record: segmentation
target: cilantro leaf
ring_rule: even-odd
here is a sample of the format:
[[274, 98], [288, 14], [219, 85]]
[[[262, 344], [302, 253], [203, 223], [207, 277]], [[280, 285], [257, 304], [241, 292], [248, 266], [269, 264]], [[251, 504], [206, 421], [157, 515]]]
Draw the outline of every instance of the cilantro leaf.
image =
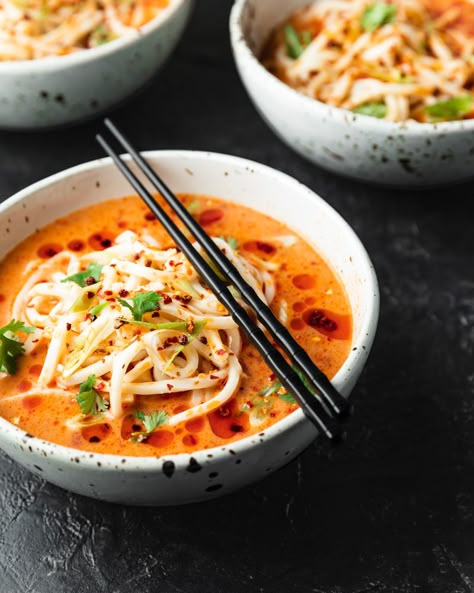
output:
[[117, 301], [123, 306], [129, 309], [132, 313], [133, 319], [136, 321], [141, 321], [144, 314], [147, 312], [153, 311], [157, 309], [158, 304], [162, 297], [154, 291], [147, 292], [142, 292], [131, 298], [132, 304], [124, 299], [117, 297]]
[[15, 333], [20, 332], [30, 334], [34, 332], [36, 328], [27, 326], [23, 322], [12, 319], [8, 324], [0, 328], [0, 371], [13, 375], [17, 372], [18, 364], [18, 359], [24, 352], [24, 344], [16, 338]]
[[131, 440], [138, 443], [142, 442], [148, 438], [153, 431], [160, 426], [168, 423], [169, 418], [165, 411], [161, 410], [159, 411], [155, 411], [150, 415], [145, 415], [143, 411], [136, 411], [135, 417], [143, 423], [144, 429], [143, 431], [132, 432], [131, 436]]
[[298, 59], [302, 54], [311, 41], [311, 35], [309, 31], [298, 32], [294, 27], [289, 24], [285, 26], [284, 31], [287, 55], [293, 59]]
[[79, 272], [65, 278], [60, 282], [64, 283], [69, 282], [73, 282], [83, 288], [86, 286], [86, 280], [89, 278], [93, 278], [95, 282], [99, 281], [103, 266], [95, 262], [91, 262], [85, 271]]
[[81, 410], [82, 414], [86, 415], [95, 416], [106, 411], [109, 406], [109, 402], [100, 396], [98, 392], [94, 388], [96, 381], [96, 375], [90, 375], [80, 386], [78, 395], [75, 398]]
[[472, 105], [472, 97], [469, 95], [462, 95], [457, 97], [454, 97], [448, 100], [438, 102], [434, 104], [425, 107], [425, 112], [429, 117], [431, 121], [455, 120], [460, 118], [470, 112]]
[[385, 103], [370, 102], [360, 105], [352, 110], [355, 113], [361, 114], [382, 119], [386, 116], [387, 112], [387, 108]]
[[372, 32], [384, 25], [394, 22], [397, 9], [396, 5], [383, 2], [375, 2], [366, 8], [361, 18], [361, 25], [365, 31]]

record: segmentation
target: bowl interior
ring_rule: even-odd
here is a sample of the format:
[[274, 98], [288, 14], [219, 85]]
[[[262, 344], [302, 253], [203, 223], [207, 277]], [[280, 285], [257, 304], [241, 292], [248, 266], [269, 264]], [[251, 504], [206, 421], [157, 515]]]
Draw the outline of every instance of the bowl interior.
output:
[[[373, 339], [378, 316], [378, 294], [376, 278], [370, 261], [362, 245], [350, 227], [330, 206], [305, 186], [277, 171], [250, 161], [229, 156], [185, 151], [157, 151], [144, 154], [174, 191], [206, 194], [241, 203], [282, 221], [301, 235], [325, 258], [344, 284], [351, 303], [354, 321], [353, 350], [333, 381], [344, 394], [350, 392], [364, 363]], [[2, 257], [18, 243], [39, 228], [59, 217], [90, 204], [133, 193], [128, 184], [107, 158], [65, 171], [27, 188], [0, 206], [0, 256]], [[104, 210], [104, 220], [108, 216]]]

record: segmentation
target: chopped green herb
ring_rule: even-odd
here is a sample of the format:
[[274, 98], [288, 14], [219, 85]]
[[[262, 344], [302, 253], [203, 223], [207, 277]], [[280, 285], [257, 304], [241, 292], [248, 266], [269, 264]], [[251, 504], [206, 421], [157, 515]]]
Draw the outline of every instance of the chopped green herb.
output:
[[188, 212], [193, 215], [199, 213], [201, 208], [200, 202], [197, 200], [192, 200], [187, 207]]
[[165, 411], [161, 410], [162, 411], [155, 411], [150, 415], [146, 415], [141, 411], [136, 411], [135, 417], [143, 423], [144, 429], [143, 431], [132, 432], [131, 437], [131, 441], [139, 443], [147, 439], [154, 430], [162, 425], [167, 424], [169, 418]]
[[96, 295], [100, 287], [100, 283], [96, 283], [89, 286], [85, 286], [82, 290], [81, 294], [76, 300], [71, 307], [71, 312], [80, 312], [89, 310], [92, 306], [96, 306], [97, 302], [97, 299]]
[[[167, 362], [163, 370], [165, 373], [176, 358], [184, 349], [188, 344], [198, 337], [203, 330], [206, 324], [206, 321], [198, 321], [193, 323], [192, 330], [189, 326], [189, 321], [188, 324], [188, 329], [185, 335], [187, 339], [186, 344], [180, 344], [176, 349], [173, 354]], [[188, 330], [191, 329], [191, 331]]]
[[282, 388], [282, 385], [280, 381], [275, 381], [268, 387], [264, 388], [257, 393], [258, 397], [259, 396], [267, 397], [275, 393]]
[[219, 238], [227, 242], [232, 249], [235, 250], [239, 247], [239, 243], [237, 239], [233, 237], [229, 236], [227, 237], [220, 235]]
[[278, 394], [278, 397], [283, 401], [290, 404], [295, 404], [296, 402], [295, 398], [289, 393], [284, 393], [282, 394]]
[[306, 48], [311, 42], [311, 35], [309, 31], [298, 32], [294, 27], [289, 24], [285, 26], [284, 31], [286, 45], [287, 55], [293, 59], [298, 59], [302, 54]]
[[361, 24], [364, 30], [371, 32], [386, 24], [393, 23], [395, 19], [397, 8], [395, 4], [390, 4], [383, 2], [376, 2], [367, 7], [361, 18]]
[[8, 324], [0, 328], [0, 372], [5, 372], [13, 376], [17, 372], [18, 366], [18, 359], [24, 352], [24, 347], [23, 342], [19, 341], [14, 335], [18, 332], [22, 332], [28, 334], [35, 332], [35, 327], [26, 326], [23, 322], [12, 319]]
[[110, 304], [109, 300], [91, 308], [88, 313], [93, 317], [95, 317], [105, 308], [110, 305]]
[[458, 119], [469, 113], [472, 107], [472, 97], [469, 95], [464, 95], [436, 103], [425, 107], [425, 113], [427, 114], [431, 121], [445, 121]]
[[353, 109], [352, 111], [359, 114], [365, 115], [382, 119], [386, 116], [387, 112], [387, 108], [385, 103], [378, 103], [372, 102], [370, 103], [366, 103], [359, 106]]
[[203, 328], [207, 322], [204, 321], [195, 321], [191, 320], [185, 321], [173, 321], [169, 322], [155, 323], [131, 320], [120, 318], [120, 321], [156, 330], [162, 330], [167, 329], [191, 333], [197, 328]]
[[141, 321], [144, 314], [155, 310], [158, 308], [158, 304], [162, 297], [154, 291], [138, 293], [136, 296], [131, 298], [132, 304], [124, 299], [117, 297], [117, 301], [123, 306], [127, 307], [132, 313], [134, 321]]
[[85, 271], [74, 274], [63, 279], [61, 282], [65, 283], [68, 282], [73, 282], [83, 288], [86, 286], [86, 281], [88, 278], [92, 278], [96, 284], [99, 281], [103, 266], [95, 262], [92, 262]]
[[79, 406], [83, 415], [96, 416], [99, 414], [104, 413], [109, 406], [109, 402], [100, 396], [98, 392], [94, 388], [96, 381], [96, 375], [90, 375], [80, 386], [78, 394], [75, 399]]
[[179, 279], [175, 281], [175, 283], [182, 291], [196, 298], [200, 298], [199, 294], [194, 288], [190, 282], [184, 279]]
[[115, 38], [114, 34], [105, 26], [102, 23], [93, 30], [90, 36], [90, 46], [95, 47], [102, 45], [111, 41]]

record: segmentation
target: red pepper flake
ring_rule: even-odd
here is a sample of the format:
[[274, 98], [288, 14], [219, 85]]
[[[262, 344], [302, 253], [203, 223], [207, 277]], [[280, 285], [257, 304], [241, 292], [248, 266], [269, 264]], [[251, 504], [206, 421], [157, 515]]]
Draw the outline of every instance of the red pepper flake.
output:
[[167, 387], [170, 392], [173, 388], [173, 385], [171, 384], [167, 384]]
[[91, 276], [88, 277], [84, 280], [86, 286], [90, 286], [96, 283], [97, 282], [95, 278]]
[[254, 405], [250, 400], [246, 402], [245, 405], [250, 408], [253, 408], [254, 406]]
[[218, 376], [214, 375], [211, 374], [209, 377], [210, 379], [215, 380], [219, 378]]
[[188, 337], [185, 335], [183, 334], [179, 336], [178, 339], [179, 344], [184, 345], [186, 345], [188, 342]]
[[145, 267], [151, 267], [152, 265], [152, 260], [149, 259], [145, 261]]
[[149, 211], [145, 214], [144, 218], [149, 221], [153, 221], [156, 220], [156, 216], [150, 211]]
[[316, 309], [311, 312], [307, 320], [308, 325], [312, 327], [321, 328], [328, 332], [332, 332], [337, 330], [338, 326], [336, 322], [328, 317], [325, 313], [321, 311]]
[[114, 293], [112, 292], [114, 291], [108, 290], [104, 292], [105, 295], [110, 296]]
[[88, 291], [87, 293], [87, 297], [88, 299], [92, 299], [95, 295], [95, 293], [91, 291]]
[[158, 311], [154, 311], [151, 315], [152, 318], [156, 318], [160, 316], [160, 313]]
[[190, 295], [176, 295], [175, 297], [178, 301], [186, 304], [190, 302], [192, 300], [192, 296]]
[[163, 302], [164, 304], [168, 304], [172, 302], [172, 298], [169, 295], [165, 294], [161, 296], [163, 296]]
[[223, 417], [228, 417], [230, 414], [230, 409], [227, 407], [223, 407], [225, 406], [221, 407], [218, 410], [219, 415]]
[[202, 343], [206, 345], [208, 344], [208, 341], [206, 337], [204, 336], [202, 336], [199, 338]]
[[71, 323], [67, 323], [66, 326], [67, 331], [70, 331], [72, 327]]
[[216, 354], [220, 356], [222, 356], [226, 354], [226, 350], [224, 349], [220, 349], [216, 351]]
[[121, 289], [118, 294], [119, 294], [120, 297], [124, 298], [128, 296], [130, 292], [125, 289]]

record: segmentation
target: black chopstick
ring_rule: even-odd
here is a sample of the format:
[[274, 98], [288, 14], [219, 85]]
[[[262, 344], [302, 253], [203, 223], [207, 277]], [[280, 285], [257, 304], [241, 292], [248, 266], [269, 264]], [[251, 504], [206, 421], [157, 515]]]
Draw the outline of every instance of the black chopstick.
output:
[[264, 305], [252, 287], [248, 285], [240, 274], [205, 231], [162, 180], [125, 137], [109, 119], [105, 119], [104, 123], [121, 145], [126, 150], [171, 207], [178, 217], [192, 234], [223, 275], [235, 286], [242, 296], [244, 301], [254, 310], [260, 322], [272, 335], [275, 340], [286, 353], [296, 364], [320, 396], [323, 402], [334, 415], [341, 418], [347, 414], [349, 407], [347, 400], [337, 391], [326, 376], [316, 365], [304, 349], [300, 346], [287, 329], [274, 314], [270, 308]]
[[213, 270], [197, 250], [156, 201], [122, 159], [99, 133], [96, 139], [134, 189], [144, 201], [213, 292], [218, 299], [226, 308], [234, 320], [245, 333], [250, 341], [255, 345], [269, 367], [278, 377], [285, 389], [294, 396], [307, 417], [328, 439], [337, 440], [341, 435], [341, 428], [326, 410], [319, 400], [310, 392], [302, 382], [296, 372], [288, 363], [277, 348], [273, 346], [264, 333], [252, 320], [248, 313], [234, 298], [225, 284]]

